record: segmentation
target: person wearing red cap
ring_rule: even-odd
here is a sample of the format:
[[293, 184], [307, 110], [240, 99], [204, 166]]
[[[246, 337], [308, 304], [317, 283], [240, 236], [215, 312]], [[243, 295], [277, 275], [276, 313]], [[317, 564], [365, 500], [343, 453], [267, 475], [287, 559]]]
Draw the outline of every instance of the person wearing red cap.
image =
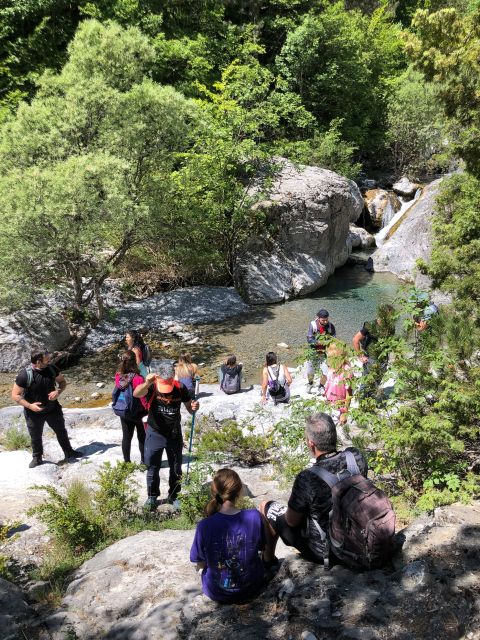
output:
[[191, 414], [199, 408], [199, 403], [191, 399], [188, 389], [180, 382], [174, 379], [175, 371], [173, 364], [164, 361], [158, 367], [157, 372], [148, 374], [144, 383], [135, 387], [133, 395], [139, 398], [147, 396], [148, 415], [144, 451], [144, 459], [147, 466], [147, 487], [148, 497], [144, 507], [150, 511], [155, 511], [157, 504], [157, 499], [160, 494], [160, 470], [164, 449], [170, 466], [168, 502], [172, 505], [181, 490], [183, 438], [181, 428], [181, 406], [182, 402]]

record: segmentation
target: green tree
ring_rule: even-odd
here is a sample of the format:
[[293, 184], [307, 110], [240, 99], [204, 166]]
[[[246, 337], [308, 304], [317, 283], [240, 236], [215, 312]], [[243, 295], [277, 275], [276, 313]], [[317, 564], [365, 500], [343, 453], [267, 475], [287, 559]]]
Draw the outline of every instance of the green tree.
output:
[[422, 72], [427, 80], [434, 83], [447, 117], [457, 124], [458, 132], [454, 146], [459, 156], [465, 160], [468, 169], [480, 178], [480, 10], [478, 3], [472, 3], [466, 11], [450, 7], [431, 13], [426, 10], [417, 11], [412, 22], [413, 32], [407, 42], [407, 50], [417, 68]]
[[389, 100], [387, 140], [390, 145], [393, 158], [395, 173], [407, 173], [415, 176], [429, 174], [443, 167], [447, 159], [447, 126], [442, 107], [437, 97], [437, 89], [433, 84], [426, 82], [420, 73], [410, 68], [394, 80], [392, 86], [393, 90]]
[[160, 225], [165, 239], [170, 230], [164, 217], [172, 172], [179, 165], [178, 154], [188, 147], [189, 124], [195, 113], [194, 107], [172, 88], [156, 85], [145, 77], [145, 70], [155, 55], [146, 38], [135, 28], [124, 30], [117, 25], [103, 26], [95, 21], [85, 21], [69, 48], [69, 60], [59, 75], [45, 73], [32, 105], [21, 105], [15, 119], [3, 127], [0, 149], [0, 205], [4, 214], [1, 221], [1, 295], [5, 304], [25, 302], [33, 289], [64, 284], [72, 287], [76, 309], [85, 309], [95, 298], [98, 318], [102, 316], [101, 284], [132, 247], [158, 234]]
[[374, 149], [382, 138], [386, 104], [385, 96], [388, 87], [387, 78], [396, 73], [403, 63], [400, 31], [383, 10], [376, 11], [370, 18], [357, 11], [346, 11], [341, 2], [327, 6], [321, 14], [307, 16], [300, 26], [288, 34], [285, 44], [276, 60], [278, 69], [291, 91], [299, 93], [305, 106], [316, 118], [320, 129], [327, 129], [333, 120], [342, 120], [341, 132], [344, 138], [362, 149]]

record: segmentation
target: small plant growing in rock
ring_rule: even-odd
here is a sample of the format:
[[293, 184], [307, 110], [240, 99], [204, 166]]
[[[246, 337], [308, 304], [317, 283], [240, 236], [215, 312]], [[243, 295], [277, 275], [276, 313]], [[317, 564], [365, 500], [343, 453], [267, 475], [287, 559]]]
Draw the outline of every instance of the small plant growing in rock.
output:
[[203, 517], [205, 507], [210, 498], [210, 481], [214, 474], [214, 468], [208, 463], [201, 460], [197, 460], [191, 466], [188, 481], [182, 485], [182, 491], [179, 497], [182, 515], [192, 524], [194, 524]]
[[68, 488], [64, 496], [58, 490], [51, 486], [35, 486], [34, 489], [45, 491], [49, 498], [39, 505], [32, 508], [28, 511], [28, 515], [36, 515], [46, 526], [48, 531], [57, 543], [72, 552], [80, 552], [94, 548], [97, 543], [103, 539], [102, 528], [94, 512], [90, 490], [84, 483], [75, 480]]
[[110, 520], [123, 521], [127, 520], [136, 515], [139, 496], [137, 489], [138, 485], [132, 476], [140, 466], [130, 462], [119, 462], [113, 467], [109, 462], [105, 462], [102, 466], [97, 475], [96, 483], [98, 487], [93, 496], [94, 504], [102, 522], [109, 526]]
[[251, 432], [244, 436], [244, 429], [234, 421], [231, 420], [223, 422], [219, 429], [210, 429], [204, 432], [197, 448], [197, 452], [200, 457], [209, 457], [209, 459], [218, 461], [227, 460], [237, 461], [248, 466], [253, 466], [264, 463], [270, 458], [269, 449], [271, 442], [271, 437], [262, 435], [255, 435], [253, 432], [254, 427], [247, 428]]
[[25, 428], [23, 428], [16, 423], [5, 430], [1, 438], [1, 443], [4, 448], [9, 451], [23, 450], [31, 448], [30, 438]]

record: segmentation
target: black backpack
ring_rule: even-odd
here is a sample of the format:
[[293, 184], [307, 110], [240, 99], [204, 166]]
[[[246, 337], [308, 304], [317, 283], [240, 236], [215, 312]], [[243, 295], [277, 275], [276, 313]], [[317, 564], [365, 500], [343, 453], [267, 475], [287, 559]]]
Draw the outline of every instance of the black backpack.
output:
[[144, 344], [143, 348], [142, 349], [142, 360], [145, 366], [149, 367], [151, 363], [153, 355], [150, 347], [148, 344]]
[[394, 539], [395, 535], [395, 512], [386, 494], [375, 486], [369, 479], [364, 477], [360, 472], [352, 451], [344, 451], [348, 468], [334, 475], [317, 464], [308, 469], [326, 482], [332, 491], [332, 508], [329, 515], [328, 531], [324, 532], [316, 521], [312, 520], [326, 544], [324, 557], [325, 567], [328, 568], [328, 560], [329, 550], [348, 567], [373, 569], [382, 567], [390, 560], [396, 548]]
[[280, 372], [280, 365], [277, 365], [278, 367], [275, 377], [274, 378], [271, 372], [271, 366], [267, 367], [268, 384], [268, 388], [270, 396], [276, 399], [284, 398], [286, 394], [285, 386], [280, 383], [278, 379]]

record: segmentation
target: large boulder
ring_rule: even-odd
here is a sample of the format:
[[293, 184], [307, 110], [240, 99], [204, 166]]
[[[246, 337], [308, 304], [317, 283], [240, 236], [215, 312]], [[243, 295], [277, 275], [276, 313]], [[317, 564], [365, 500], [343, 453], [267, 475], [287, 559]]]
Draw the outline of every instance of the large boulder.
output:
[[394, 192], [403, 197], [408, 199], [413, 198], [416, 192], [420, 187], [420, 185], [409, 180], [407, 177], [403, 176], [401, 179], [394, 183], [393, 188]]
[[0, 577], [0, 637], [4, 640], [16, 640], [20, 638], [33, 637], [25, 635], [24, 631], [31, 632], [31, 626], [35, 616], [35, 613], [25, 600], [25, 596], [19, 587]]
[[63, 349], [70, 339], [69, 326], [59, 311], [43, 308], [26, 310], [5, 316], [0, 316], [0, 371], [11, 371], [30, 361], [30, 353], [34, 348], [45, 349], [53, 352]]
[[438, 179], [426, 186], [420, 198], [407, 210], [402, 218], [390, 231], [381, 247], [376, 250], [372, 255], [374, 270], [378, 272], [390, 272], [407, 281], [414, 282], [419, 286], [427, 286], [428, 282], [416, 272], [416, 261], [421, 258], [428, 260], [431, 252], [432, 242], [431, 224], [435, 209], [435, 200], [439, 190], [441, 179]]
[[388, 224], [401, 207], [401, 203], [395, 193], [381, 189], [371, 189], [366, 192], [364, 197], [366, 206], [368, 211], [368, 218], [372, 227], [379, 229]]
[[350, 223], [357, 220], [363, 209], [363, 201], [360, 191], [355, 183], [329, 170], [306, 166], [296, 166], [285, 160], [280, 160], [279, 169], [267, 198], [255, 205], [265, 211], [266, 219], [264, 233], [260, 236], [252, 237], [237, 254], [234, 275], [235, 285], [247, 301], [253, 304], [277, 302], [312, 292], [324, 284], [335, 269], [345, 263], [349, 255], [351, 248], [347, 241]]

